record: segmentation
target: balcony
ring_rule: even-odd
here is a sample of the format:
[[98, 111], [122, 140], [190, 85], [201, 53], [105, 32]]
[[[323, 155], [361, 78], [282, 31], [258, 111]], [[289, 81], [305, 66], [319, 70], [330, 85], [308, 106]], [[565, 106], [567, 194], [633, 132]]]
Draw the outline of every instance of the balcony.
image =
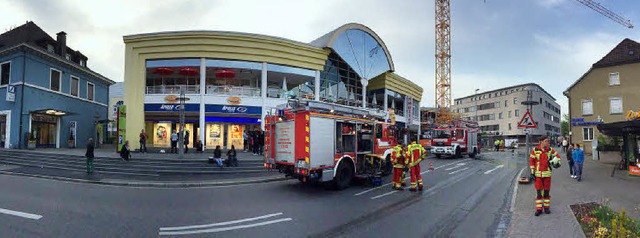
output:
[[260, 88], [251, 87], [247, 86], [230, 86], [228, 85], [222, 86], [206, 85], [206, 94], [211, 95], [218, 95], [233, 96], [256, 97], [261, 97]]
[[199, 85], [161, 85], [159, 86], [147, 86], [146, 89], [146, 94], [180, 94], [180, 90], [183, 86], [185, 89], [185, 93], [188, 94], [199, 94], [200, 90]]

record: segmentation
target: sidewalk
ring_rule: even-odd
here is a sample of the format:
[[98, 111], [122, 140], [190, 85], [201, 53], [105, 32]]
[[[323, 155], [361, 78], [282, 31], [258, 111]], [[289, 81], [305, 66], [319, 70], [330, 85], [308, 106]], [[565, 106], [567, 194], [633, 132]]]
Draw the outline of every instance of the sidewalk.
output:
[[[551, 193], [551, 214], [543, 214], [538, 217], [534, 217], [535, 207], [535, 190], [532, 184], [519, 184], [510, 227], [508, 231], [508, 237], [585, 237], [569, 206], [578, 203], [592, 202], [607, 203], [609, 207], [618, 212], [626, 210], [629, 216], [637, 219], [640, 215], [640, 178], [628, 176], [628, 171], [616, 170], [614, 177], [610, 177], [614, 164], [620, 159], [613, 154], [604, 156], [601, 152], [601, 160], [593, 161], [591, 155], [585, 155], [585, 161], [582, 181], [578, 182], [574, 179], [570, 178], [568, 164], [563, 154], [562, 166], [558, 169], [553, 171]], [[525, 170], [524, 174], [528, 174]]]
[[[147, 153], [132, 152], [131, 154], [133, 158], [165, 160], [197, 160], [195, 161], [207, 160], [209, 156], [213, 156], [213, 150], [208, 150], [201, 153], [190, 149], [188, 153], [184, 154], [182, 159], [179, 156], [179, 154], [151, 152]], [[62, 154], [80, 156], [84, 156], [87, 149], [73, 148], [38, 148], [34, 150], [28, 150], [29, 152], [55, 154]], [[95, 148], [94, 152], [94, 156], [98, 158], [115, 158], [119, 159], [120, 155], [115, 151], [115, 147], [104, 147], [100, 148]], [[237, 157], [239, 161], [264, 161], [264, 157], [261, 155], [254, 155], [249, 152], [244, 152], [241, 150], [237, 150]], [[223, 150], [223, 158], [226, 158], [226, 150]]]

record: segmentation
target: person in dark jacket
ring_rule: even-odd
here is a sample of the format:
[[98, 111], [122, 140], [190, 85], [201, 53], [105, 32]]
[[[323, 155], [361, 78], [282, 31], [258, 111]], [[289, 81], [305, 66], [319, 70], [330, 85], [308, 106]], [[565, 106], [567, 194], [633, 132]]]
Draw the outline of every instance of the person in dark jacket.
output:
[[94, 154], [94, 142], [92, 138], [89, 138], [88, 141], [86, 148], [86, 151], [85, 155], [87, 164], [86, 167], [88, 175], [93, 173], [94, 166], [93, 168]]
[[574, 168], [574, 162], [572, 158], [572, 154], [574, 146], [572, 145], [574, 144], [570, 144], [567, 150], [566, 151], [566, 156], [568, 161], [570, 174], [571, 178], [575, 178]]
[[185, 154], [188, 153], [188, 147], [190, 140], [189, 141], [190, 134], [191, 133], [187, 130], [184, 135], [185, 135], [183, 140], [184, 144], [184, 152]]
[[130, 151], [129, 142], [130, 141], [126, 140], [122, 147], [120, 151], [120, 153], [122, 160], [124, 160], [129, 161], [131, 157]]
[[226, 166], [229, 167], [236, 167], [238, 166], [237, 157], [237, 153], [234, 145], [232, 145], [230, 150], [228, 150], [227, 155]]
[[217, 145], [216, 148], [213, 153], [213, 158], [220, 168], [221, 167], [223, 166], [223, 165], [221, 157], [222, 157], [222, 153], [221, 149], [219, 145]]

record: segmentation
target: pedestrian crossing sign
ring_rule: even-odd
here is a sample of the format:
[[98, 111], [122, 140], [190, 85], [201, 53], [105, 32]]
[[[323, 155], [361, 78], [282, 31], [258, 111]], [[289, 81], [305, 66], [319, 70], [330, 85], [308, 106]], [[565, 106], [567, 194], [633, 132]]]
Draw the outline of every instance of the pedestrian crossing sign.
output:
[[537, 125], [533, 119], [533, 118], [529, 110], [527, 110], [527, 111], [523, 116], [523, 117], [520, 121], [517, 126], [519, 128], [537, 128]]

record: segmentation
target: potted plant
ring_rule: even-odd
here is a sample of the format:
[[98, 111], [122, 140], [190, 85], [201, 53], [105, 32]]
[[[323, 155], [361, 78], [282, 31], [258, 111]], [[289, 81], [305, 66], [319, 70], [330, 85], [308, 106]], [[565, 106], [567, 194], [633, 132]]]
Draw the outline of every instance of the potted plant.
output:
[[36, 148], [36, 144], [37, 140], [36, 139], [35, 134], [36, 133], [32, 132], [30, 134], [29, 132], [28, 143], [28, 147], [26, 148], [30, 149], [34, 149]]
[[67, 141], [68, 145], [68, 148], [75, 148], [75, 139], [72, 132], [71, 134], [70, 132], [69, 137]]

